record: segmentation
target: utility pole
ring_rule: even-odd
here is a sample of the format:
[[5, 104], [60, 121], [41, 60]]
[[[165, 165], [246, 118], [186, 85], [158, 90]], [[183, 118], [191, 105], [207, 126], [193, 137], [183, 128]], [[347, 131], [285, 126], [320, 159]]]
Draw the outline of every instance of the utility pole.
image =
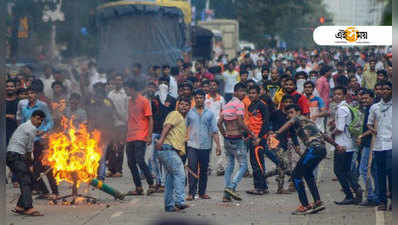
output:
[[[0, 31], [1, 35], [0, 42], [0, 97], [1, 95], [0, 102], [0, 129], [1, 127], [0, 136], [0, 196], [0, 225], [6, 224], [6, 191], [6, 187], [5, 183], [6, 179], [6, 165], [5, 161], [6, 155], [6, 139], [5, 134], [6, 124], [5, 115], [6, 113], [4, 95], [5, 97], [5, 89], [6, 71], [5, 67], [6, 59], [5, 61], [6, 55], [6, 42], [5, 35], [7, 31], [5, 18], [0, 21]], [[7, 15], [7, 4], [4, 0], [0, 2], [0, 8], [2, 11], [2, 15]]]

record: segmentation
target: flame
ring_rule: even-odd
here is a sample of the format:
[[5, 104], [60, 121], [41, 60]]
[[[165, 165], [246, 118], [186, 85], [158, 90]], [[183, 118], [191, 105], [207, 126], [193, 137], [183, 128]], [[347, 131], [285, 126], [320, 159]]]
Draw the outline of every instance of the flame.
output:
[[88, 182], [97, 176], [97, 171], [102, 152], [100, 147], [100, 132], [97, 131], [89, 132], [85, 124], [79, 124], [78, 130], [73, 124], [73, 118], [69, 119], [63, 117], [61, 122], [62, 128], [59, 132], [55, 132], [49, 135], [48, 149], [47, 150], [45, 156], [42, 161], [44, 165], [47, 165], [54, 169], [52, 172], [58, 185], [62, 181], [72, 183], [72, 185], [75, 181], [78, 188], [82, 182]]

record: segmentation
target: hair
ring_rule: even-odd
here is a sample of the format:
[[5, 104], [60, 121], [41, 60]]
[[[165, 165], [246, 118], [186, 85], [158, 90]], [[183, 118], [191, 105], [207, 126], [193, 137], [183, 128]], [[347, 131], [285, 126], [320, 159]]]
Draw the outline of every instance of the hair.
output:
[[179, 68], [177, 67], [171, 67], [170, 74], [173, 76], [177, 76], [179, 73]]
[[81, 95], [77, 93], [73, 93], [70, 95], [70, 99], [73, 99], [80, 100], [81, 96]]
[[54, 81], [51, 86], [52, 90], [54, 87], [54, 86], [58, 85], [62, 87], [64, 90], [65, 88], [62, 82], [58, 81]]
[[346, 88], [342, 86], [338, 86], [334, 88], [333, 91], [334, 92], [337, 90], [341, 90], [345, 96], [347, 93], [347, 88]]
[[46, 114], [41, 110], [36, 110], [32, 113], [31, 117], [36, 117], [37, 116], [44, 119], [45, 117], [46, 119]]
[[220, 81], [215, 79], [214, 80], [210, 80], [209, 83], [212, 83], [213, 82], [217, 84], [217, 86], [220, 86]]
[[348, 73], [352, 72], [350, 73], [356, 73], [357, 69], [354, 67], [349, 67], [347, 70]]
[[317, 71], [313, 70], [309, 72], [309, 75], [313, 75], [314, 74], [318, 75], [320, 73]]
[[191, 104], [191, 99], [189, 98], [183, 97], [178, 99], [180, 103], [183, 102], [185, 102], [189, 104], [190, 106]]
[[321, 67], [321, 69], [320, 73], [322, 76], [326, 74], [327, 73], [332, 70], [332, 67], [328, 65], [325, 65]]
[[39, 79], [34, 79], [31, 84], [31, 88], [36, 90], [36, 92], [43, 92], [44, 88], [44, 86], [43, 82]]
[[26, 89], [26, 92], [30, 92], [39, 93], [39, 91], [37, 89], [30, 87]]
[[383, 81], [385, 82], [382, 82], [383, 87], [385, 85], [390, 87], [391, 89], [392, 87], [392, 82], [388, 81]]
[[301, 109], [299, 105], [296, 104], [292, 104], [285, 107], [286, 112], [287, 111], [293, 109], [296, 111], [301, 111]]
[[142, 69], [142, 65], [139, 63], [135, 63], [134, 62], [133, 67], [139, 68], [137, 69]]
[[191, 77], [193, 76], [189, 77], [188, 76], [187, 81], [193, 82], [191, 83], [193, 84], [199, 81], [200, 80], [195, 77]]
[[254, 89], [254, 91], [255, 89], [257, 93], [260, 93], [261, 89], [260, 88], [257, 84], [254, 85], [249, 87], [249, 91]]
[[162, 68], [162, 70], [166, 69], [170, 69], [170, 66], [168, 65], [163, 65]]
[[376, 97], [375, 96], [374, 92], [372, 90], [368, 89], [363, 89], [361, 93], [361, 95], [366, 95], [366, 94], [370, 96], [372, 98]]
[[288, 77], [285, 81], [285, 82], [292, 81], [296, 86], [296, 80], [290, 77]]
[[240, 75], [245, 74], [249, 75], [249, 72], [246, 70], [241, 70], [240, 73]]
[[207, 84], [208, 85], [210, 85], [210, 80], [204, 80], [201, 82], [201, 86], [203, 86]]
[[303, 86], [305, 87], [307, 85], [311, 85], [313, 89], [315, 86], [315, 84], [311, 81], [306, 81]]
[[193, 82], [189, 80], [184, 81], [181, 85], [181, 88], [186, 87], [190, 88], [192, 91], [193, 87]]
[[199, 95], [204, 96], [206, 96], [206, 93], [201, 89], [196, 89], [195, 91], [194, 89], [193, 96]]
[[296, 73], [295, 76], [296, 77], [301, 76], [299, 75], [303, 75], [306, 80], [308, 77], [307, 73], [304, 71], [300, 71]]
[[238, 83], [234, 86], [234, 92], [236, 92], [240, 89], [245, 89], [246, 91], [247, 87], [244, 83], [240, 82]]
[[290, 95], [284, 95], [281, 100], [281, 102], [284, 102], [289, 99], [293, 101], [294, 102], [295, 102], [293, 97]]
[[387, 71], [383, 69], [380, 70], [379, 71], [378, 69], [377, 74], [383, 74], [384, 77], [387, 77]]
[[161, 67], [157, 65], [155, 65], [151, 68], [154, 70], [160, 69]]
[[164, 82], [166, 82], [168, 85], [170, 82], [170, 78], [166, 76], [161, 76], [158, 80], [159, 83]]
[[285, 79], [291, 79], [291, 77], [289, 75], [285, 74], [280, 77], [280, 81], [284, 80]]

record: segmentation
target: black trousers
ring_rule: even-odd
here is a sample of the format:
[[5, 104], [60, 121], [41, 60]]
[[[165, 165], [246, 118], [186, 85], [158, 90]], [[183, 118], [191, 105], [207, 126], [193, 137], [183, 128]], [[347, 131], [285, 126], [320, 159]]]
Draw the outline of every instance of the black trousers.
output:
[[340, 184], [341, 185], [346, 198], [351, 199], [354, 197], [351, 188], [356, 192], [360, 189], [360, 187], [356, 178], [351, 169], [352, 161], [352, 159], [354, 152], [345, 152], [341, 153], [337, 151], [335, 151], [334, 156], [334, 172]]
[[19, 184], [21, 193], [17, 203], [17, 206], [26, 210], [32, 208], [33, 208], [32, 191], [33, 186], [32, 181], [32, 175], [28, 168], [25, 161], [24, 156], [17, 153], [11, 152], [7, 152], [6, 161], [7, 166], [9, 167], [11, 171], [16, 177], [17, 181]]
[[148, 166], [147, 165], [145, 161], [146, 142], [142, 141], [133, 141], [127, 143], [126, 156], [127, 154], [128, 165], [131, 171], [133, 178], [134, 183], [137, 188], [141, 188], [143, 186], [142, 185], [139, 172], [137, 165], [140, 167], [141, 172], [143, 172], [148, 184], [153, 186], [153, 178]]
[[303, 206], [309, 206], [308, 200], [305, 189], [303, 180], [303, 176], [308, 187], [315, 202], [320, 200], [320, 196], [319, 193], [313, 172], [315, 168], [316, 168], [326, 155], [326, 148], [323, 146], [313, 146], [308, 148], [307, 148], [305, 152], [296, 165], [296, 166], [292, 172], [292, 178], [296, 188], [298, 195], [300, 201]]
[[207, 185], [208, 177], [208, 172], [210, 153], [210, 149], [206, 150], [202, 149], [187, 148], [188, 167], [195, 173], [197, 173], [199, 166], [199, 180], [196, 178], [190, 173], [188, 173], [189, 193], [190, 195], [195, 196], [197, 193], [198, 187], [199, 185], [199, 195], [203, 195], [206, 194]]
[[[387, 150], [385, 151], [374, 151], [375, 155], [374, 159], [376, 164], [377, 180], [379, 188], [378, 198], [382, 204], [387, 204], [387, 187], [388, 187], [392, 197], [392, 150]], [[388, 181], [388, 186], [387, 183], [387, 179]]]
[[123, 167], [124, 153], [124, 149], [125, 145], [123, 144], [117, 144], [116, 150], [115, 148], [114, 150], [114, 145], [112, 142], [108, 147], [107, 154], [108, 168], [111, 173], [122, 173]]
[[265, 176], [265, 171], [266, 171], [264, 159], [265, 153], [267, 146], [257, 146], [257, 147], [253, 145], [252, 141], [249, 141], [248, 145], [249, 147], [250, 161], [252, 169], [253, 177], [253, 182], [255, 190], [259, 190], [263, 191], [268, 189], [268, 187]]
[[[34, 166], [33, 181], [34, 189], [41, 192], [43, 194], [48, 194], [49, 192], [43, 180], [36, 181], [36, 179], [40, 177], [40, 173], [44, 172], [51, 167], [49, 167], [42, 164], [43, 155], [42, 153], [44, 149], [44, 146], [38, 141], [37, 140], [34, 144], [34, 148], [33, 153], [34, 157], [33, 168]], [[52, 170], [46, 174], [52, 193], [58, 195], [59, 193], [57, 184], [55, 178], [54, 178]]]

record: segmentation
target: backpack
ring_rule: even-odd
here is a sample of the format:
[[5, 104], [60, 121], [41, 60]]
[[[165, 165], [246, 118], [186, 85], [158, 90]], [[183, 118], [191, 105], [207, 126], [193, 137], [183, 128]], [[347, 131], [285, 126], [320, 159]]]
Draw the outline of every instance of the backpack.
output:
[[363, 133], [363, 129], [364, 115], [359, 109], [348, 104], [346, 104], [350, 111], [351, 112], [352, 120], [348, 126], [348, 131], [350, 132], [351, 136], [352, 139], [355, 140]]

